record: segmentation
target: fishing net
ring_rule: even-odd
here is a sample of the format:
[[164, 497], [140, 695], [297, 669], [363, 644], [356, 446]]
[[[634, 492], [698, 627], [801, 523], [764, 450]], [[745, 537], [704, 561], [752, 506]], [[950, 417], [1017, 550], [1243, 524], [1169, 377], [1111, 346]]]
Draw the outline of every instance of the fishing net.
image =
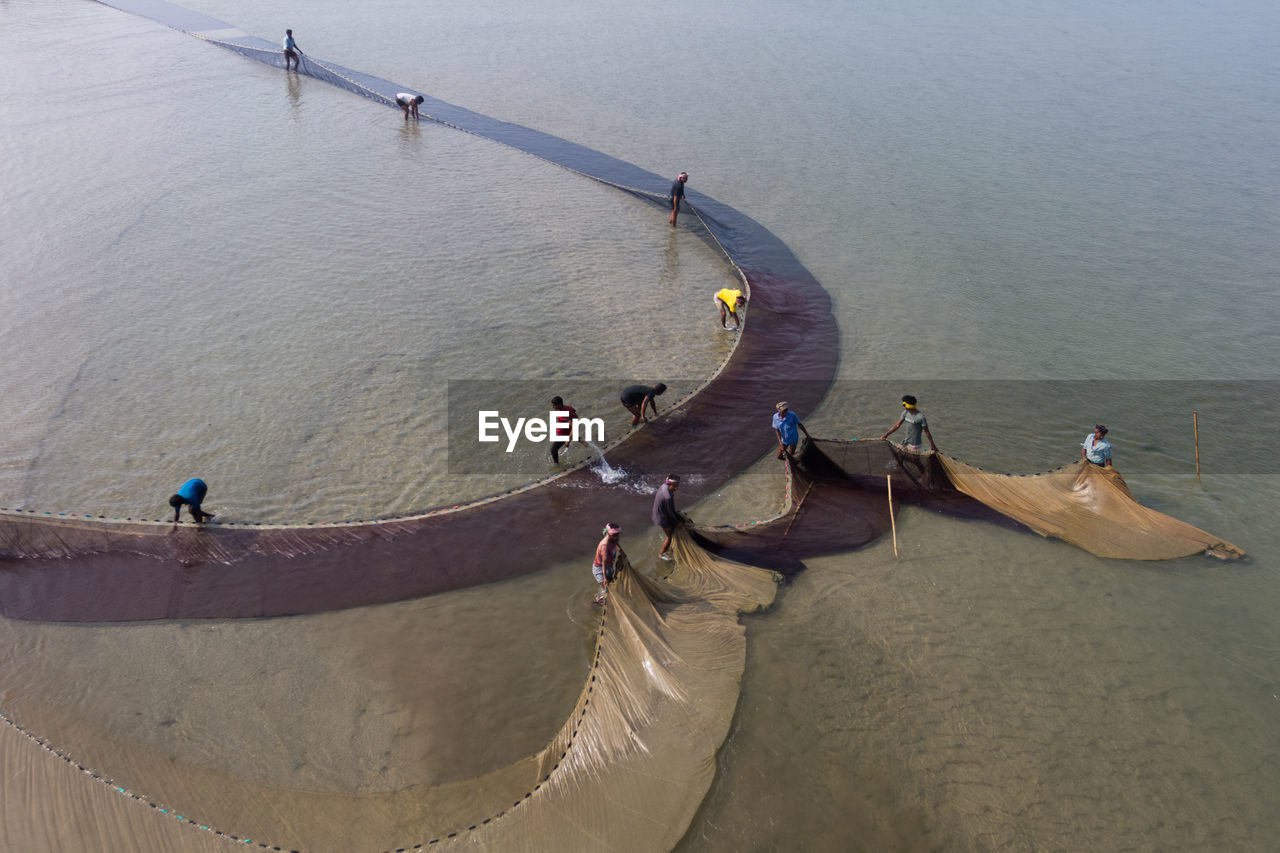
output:
[[1062, 539], [1101, 557], [1152, 560], [1172, 559], [1202, 553], [1224, 559], [1242, 558], [1245, 552], [1211, 534], [1137, 503], [1117, 469], [1099, 467], [1083, 460], [1057, 470], [1035, 475], [1007, 475], [988, 472], [939, 453], [910, 451], [884, 440], [845, 441], [822, 439], [809, 442], [803, 450], [802, 464], [807, 468], [857, 489], [892, 489], [895, 499], [970, 517], [982, 517], [981, 506], [1045, 536]]
[[890, 528], [889, 505], [883, 492], [861, 488], [852, 483], [816, 476], [802, 465], [786, 462], [785, 467], [786, 496], [783, 511], [772, 518], [735, 525], [695, 527], [690, 534], [697, 543], [718, 556], [772, 569], [788, 576], [804, 569], [803, 559], [857, 549], [888, 533]]
[[945, 456], [938, 459], [951, 483], [958, 490], [1016, 520], [1044, 536], [1062, 539], [1101, 557], [1149, 560], [1163, 560], [1203, 553], [1222, 559], [1237, 559], [1246, 555], [1239, 548], [1209, 533], [1137, 503], [1115, 467], [1101, 467], [1083, 460], [1048, 473], [1019, 476], [993, 474]]
[[[0, 507], [0, 616], [43, 621], [124, 621], [181, 618], [239, 618], [302, 614], [403, 600], [530, 573], [574, 556], [575, 543], [593, 534], [599, 518], [608, 517], [628, 526], [646, 523], [648, 505], [629, 490], [605, 487], [583, 467], [480, 501], [375, 518], [300, 525], [215, 522], [200, 529], [170, 524], [141, 512], [122, 519], [90, 514]], [[812, 410], [823, 398], [835, 374], [839, 341], [828, 294], [779, 239], [748, 216], [690, 188], [685, 200], [692, 217], [737, 269], [749, 292], [750, 306], [731, 354], [710, 378], [686, 398], [664, 409], [662, 416], [606, 448], [610, 462], [655, 489], [668, 472], [697, 472], [683, 492], [690, 501], [710, 494], [757, 459], [772, 443], [767, 423], [777, 399], [788, 399], [799, 414]], [[665, 208], [670, 179], [549, 134], [490, 118], [427, 96], [420, 108], [423, 118], [505, 144]], [[271, 66], [284, 68], [281, 46], [243, 33], [229, 24], [159, 0], [114, 0], [106, 5], [140, 15]], [[415, 90], [305, 54], [298, 72], [393, 107], [396, 92]]]
[[[171, 835], [169, 819], [269, 849], [324, 850], [367, 850], [465, 847], [484, 850], [668, 850], [680, 839], [715, 775], [715, 755], [734, 715], [745, 658], [745, 632], [738, 615], [768, 607], [776, 591], [776, 574], [719, 559], [700, 549], [682, 529], [672, 541], [676, 560], [670, 576], [659, 580], [634, 570], [624, 558], [604, 604], [583, 689], [564, 725], [541, 752], [481, 777], [453, 783], [357, 796], [301, 791], [236, 779], [222, 772], [177, 763], [140, 747], [127, 747], [107, 778], [94, 768], [81, 768], [103, 785], [87, 785], [83, 774], [63, 773], [50, 782], [67, 790], [60, 800], [95, 812], [97, 821], [113, 826], [112, 837], [136, 837], [145, 850]], [[76, 763], [57, 751], [0, 749], [6, 778], [27, 777], [36, 761]], [[3, 823], [14, 833], [30, 823], [22, 814], [3, 814]], [[24, 798], [7, 796], [0, 801], [5, 809], [21, 808]], [[36, 737], [10, 723], [8, 735]], [[56, 836], [58, 829], [36, 826], [28, 831]], [[101, 789], [123, 795], [103, 800]]]

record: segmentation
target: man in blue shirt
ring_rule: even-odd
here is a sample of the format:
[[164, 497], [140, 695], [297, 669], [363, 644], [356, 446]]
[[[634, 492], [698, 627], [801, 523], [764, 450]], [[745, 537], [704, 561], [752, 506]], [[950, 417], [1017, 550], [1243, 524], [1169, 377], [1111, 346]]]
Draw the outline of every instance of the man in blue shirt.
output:
[[213, 514], [202, 511], [201, 505], [207, 493], [207, 486], [203, 480], [198, 478], [187, 480], [169, 500], [169, 504], [175, 510], [174, 523], [178, 522], [182, 506], [187, 505], [194, 521], [198, 523], [213, 518]]
[[292, 34], [292, 29], [286, 29], [282, 44], [284, 56], [286, 64], [286, 71], [292, 70], [296, 71], [300, 70], [300, 51]]
[[789, 410], [789, 405], [786, 401], [775, 404], [777, 410], [772, 419], [772, 425], [778, 438], [779, 447], [777, 458], [782, 460], [786, 456], [794, 459], [794, 454], [799, 438], [799, 432], [803, 431], [806, 437], [810, 437], [806, 429], [794, 412]]
[[1104, 425], [1096, 424], [1093, 433], [1087, 435], [1082, 445], [1081, 458], [1101, 467], [1112, 467], [1112, 445], [1105, 437], [1108, 431]]

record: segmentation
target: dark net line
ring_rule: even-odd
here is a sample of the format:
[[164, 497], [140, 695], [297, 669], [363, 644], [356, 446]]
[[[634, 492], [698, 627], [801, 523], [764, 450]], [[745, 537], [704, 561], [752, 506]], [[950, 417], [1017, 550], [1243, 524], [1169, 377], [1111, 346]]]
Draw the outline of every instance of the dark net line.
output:
[[[443, 507], [345, 525], [173, 525], [89, 516], [0, 510], [0, 615], [19, 619], [92, 622], [182, 618], [244, 618], [311, 613], [400, 600], [520, 576], [578, 555], [596, 539], [602, 518], [636, 528], [648, 525], [648, 500], [628, 490], [604, 485], [586, 467], [461, 508]], [[786, 399], [803, 418], [820, 403], [835, 376], [840, 342], [828, 294], [779, 239], [748, 216], [691, 189], [685, 200], [736, 269], [751, 293], [747, 319], [726, 362], [698, 391], [609, 449], [611, 463], [656, 486], [669, 471], [687, 474], [683, 500], [704, 498], [753, 462], [774, 443], [769, 423], [775, 401]], [[437, 122], [507, 145], [657, 204], [664, 202], [671, 180], [613, 157], [540, 131], [495, 119], [426, 96], [420, 110]], [[151, 19], [276, 68], [284, 67], [283, 49], [219, 21], [158, 0], [115, 0], [106, 4]], [[304, 54], [301, 74], [390, 105], [397, 92], [415, 90]], [[665, 217], [655, 216], [654, 227], [666, 227]]]

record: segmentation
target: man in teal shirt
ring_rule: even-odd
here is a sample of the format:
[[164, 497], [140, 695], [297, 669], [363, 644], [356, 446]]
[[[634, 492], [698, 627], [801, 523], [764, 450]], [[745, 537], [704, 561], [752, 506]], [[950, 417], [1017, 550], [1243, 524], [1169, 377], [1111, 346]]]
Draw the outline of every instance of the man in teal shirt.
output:
[[187, 480], [169, 500], [169, 504], [175, 510], [174, 523], [178, 522], [182, 506], [187, 505], [193, 520], [199, 523], [212, 518], [214, 514], [204, 512], [200, 507], [207, 493], [207, 486], [203, 480], [198, 478]]

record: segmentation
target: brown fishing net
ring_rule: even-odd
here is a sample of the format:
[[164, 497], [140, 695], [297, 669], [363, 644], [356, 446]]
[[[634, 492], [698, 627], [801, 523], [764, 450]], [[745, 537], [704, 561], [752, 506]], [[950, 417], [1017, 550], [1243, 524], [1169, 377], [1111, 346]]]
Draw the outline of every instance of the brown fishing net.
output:
[[[110, 767], [78, 767], [79, 757], [16, 744], [23, 737], [40, 744], [35, 735], [14, 725], [0, 726], [0, 769], [8, 779], [22, 778], [31, 795], [0, 797], [0, 840], [4, 849], [76, 849], [88, 831], [107, 839], [130, 839], [136, 849], [204, 849], [204, 833], [247, 841], [254, 848], [312, 851], [465, 848], [501, 851], [661, 851], [671, 849], [685, 831], [715, 775], [715, 757], [734, 715], [745, 659], [745, 633], [738, 614], [767, 607], [774, 598], [777, 574], [728, 562], [702, 551], [682, 529], [672, 543], [676, 557], [670, 576], [660, 580], [633, 570], [625, 560], [602, 608], [594, 650], [581, 693], [562, 728], [541, 752], [474, 779], [357, 795], [305, 791], [236, 778], [227, 773], [181, 763], [146, 748], [124, 744], [103, 751], [116, 756]], [[66, 804], [57, 820], [32, 822], [21, 809], [46, 801]]]
[[1163, 560], [1203, 553], [1222, 559], [1239, 559], [1245, 552], [1209, 533], [1137, 503], [1115, 467], [1103, 468], [1083, 460], [1055, 471], [1027, 476], [1012, 476], [989, 473], [942, 455], [937, 459], [955, 488], [1021, 523], [1044, 536], [1062, 539], [1101, 557], [1149, 560]]
[[1202, 553], [1225, 559], [1243, 558], [1245, 552], [1211, 534], [1137, 503], [1116, 468], [1103, 468], [1084, 461], [1046, 473], [1030, 475], [1007, 475], [988, 472], [941, 454], [912, 452], [882, 440], [845, 441], [821, 439], [807, 443], [800, 461], [805, 469], [832, 482], [845, 482], [850, 489], [887, 491], [891, 484], [895, 501], [911, 502], [958, 514], [981, 516], [975, 502], [1046, 537], [1060, 538], [1101, 557], [1152, 560], [1170, 559]]

